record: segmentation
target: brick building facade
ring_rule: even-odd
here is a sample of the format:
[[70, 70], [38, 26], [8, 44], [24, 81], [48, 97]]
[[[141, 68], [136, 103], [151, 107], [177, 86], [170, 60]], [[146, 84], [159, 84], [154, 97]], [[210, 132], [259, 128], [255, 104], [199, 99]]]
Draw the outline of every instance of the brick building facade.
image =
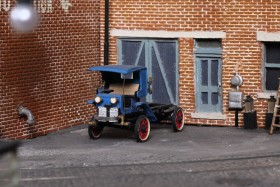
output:
[[[74, 0], [67, 1], [53, 0], [44, 1], [40, 0], [34, 1], [34, 5], [39, 13], [41, 21], [40, 25], [32, 33], [26, 34], [18, 34], [14, 32], [9, 25], [8, 20], [9, 13], [14, 5], [14, 0], [0, 0], [0, 77], [0, 138], [14, 139], [31, 138], [45, 134], [75, 125], [84, 123], [92, 112], [92, 108], [86, 105], [87, 99], [93, 97], [92, 91], [95, 87], [90, 80], [90, 75], [87, 71], [87, 68], [94, 65], [100, 64], [99, 17], [100, 1]], [[33, 114], [35, 121], [34, 125], [28, 125], [24, 116], [20, 117], [17, 111], [18, 106], [23, 106], [29, 109]]]
[[[280, 40], [280, 26], [279, 1], [273, 0], [254, 1], [250, 0], [205, 0], [201, 1], [185, 0], [115, 0], [110, 2], [110, 37], [109, 64], [125, 63], [124, 58], [129, 49], [134, 49], [130, 45], [135, 44], [140, 60], [142, 53], [139, 48], [145, 48], [145, 64], [149, 66], [156, 59], [158, 66], [162, 68], [160, 62], [161, 58], [170, 59], [163, 67], [167, 70], [166, 74], [176, 81], [173, 86], [166, 86], [166, 94], [174, 96], [172, 101], [184, 108], [187, 124], [234, 126], [235, 112], [228, 109], [228, 92], [233, 89], [229, 81], [237, 71], [243, 78], [244, 82], [240, 89], [245, 95], [250, 95], [254, 98], [258, 119], [258, 127], [264, 127], [268, 96], [275, 94], [275, 85], [269, 86], [270, 82], [275, 83], [275, 80], [270, 80], [268, 75], [277, 75], [278, 64], [272, 60], [278, 59], [277, 53], [272, 49], [278, 49]], [[42, 1], [36, 0], [34, 4], [41, 16], [41, 25], [30, 34], [18, 35], [13, 32], [8, 23], [8, 14], [14, 1], [0, 1], [1, 28], [0, 39], [0, 72], [1, 87], [0, 94], [0, 138], [30, 138], [75, 125], [84, 123], [92, 112], [92, 108], [85, 104], [87, 99], [93, 97], [92, 90], [96, 88], [96, 83], [92, 86], [89, 73], [85, 70], [90, 66], [103, 64], [104, 16], [105, 0], [96, 1], [76, 0], [61, 1], [57, 0]], [[36, 121], [35, 125], [26, 125], [26, 119], [19, 117], [16, 109], [20, 104], [32, 110]], [[219, 107], [212, 111], [211, 103], [219, 103]], [[214, 92], [206, 91], [216, 88], [214, 84], [218, 84], [218, 91]], [[174, 52], [173, 56], [165, 56], [170, 50]], [[240, 112], [240, 126], [244, 122]], [[204, 108], [202, 104], [211, 104]], [[203, 92], [205, 82], [207, 87]], [[93, 80], [99, 80], [97, 76]], [[162, 72], [154, 76], [159, 76]]]
[[[265, 114], [267, 111], [267, 100], [271, 95], [275, 95], [275, 88], [278, 84], [277, 77], [277, 68], [277, 59], [280, 60], [276, 52], [279, 48], [280, 36], [279, 32], [280, 28], [279, 22], [280, 18], [279, 10], [280, 2], [275, 0], [254, 1], [240, 0], [205, 0], [201, 1], [185, 0], [151, 0], [132, 1], [115, 0], [110, 2], [110, 63], [121, 63], [124, 53], [118, 49], [125, 47], [125, 41], [139, 41], [146, 44], [146, 40], [151, 40], [159, 46], [160, 40], [176, 40], [178, 49], [177, 53], [178, 59], [167, 63], [178, 63], [178, 74], [177, 78], [178, 86], [178, 104], [185, 109], [185, 123], [192, 124], [226, 126], [235, 126], [235, 112], [228, 109], [228, 92], [234, 90], [230, 83], [231, 78], [237, 72], [243, 77], [244, 82], [240, 89], [245, 95], [251, 95], [254, 99], [255, 110], [257, 111], [257, 117], [258, 127], [264, 127], [265, 123]], [[219, 59], [220, 72], [216, 76], [220, 77], [219, 85], [221, 90], [217, 91], [220, 98], [221, 105], [219, 111], [211, 111], [211, 108], [198, 108], [201, 103], [210, 103], [217, 102], [217, 93], [212, 93], [203, 90], [200, 81], [204, 81], [205, 73], [209, 73], [206, 79], [210, 85], [209, 89], [211, 89], [211, 73], [217, 65], [213, 64], [204, 65], [197, 62], [203, 62], [205, 57], [209, 61]], [[239, 112], [239, 125], [243, 127], [243, 115]], [[269, 55], [275, 62], [268, 62], [268, 57], [266, 50], [270, 50]], [[205, 47], [205, 54], [201, 55], [199, 51]], [[205, 93], [199, 94], [199, 89]], [[270, 80], [271, 75], [276, 76]], [[101, 6], [101, 12], [105, 8]], [[269, 86], [270, 82], [274, 85]]]

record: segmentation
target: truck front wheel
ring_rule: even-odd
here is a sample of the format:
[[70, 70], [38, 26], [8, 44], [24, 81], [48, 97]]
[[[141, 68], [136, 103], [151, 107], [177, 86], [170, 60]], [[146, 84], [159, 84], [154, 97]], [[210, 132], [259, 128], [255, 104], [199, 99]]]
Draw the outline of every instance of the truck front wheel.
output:
[[144, 115], [142, 115], [138, 117], [135, 124], [134, 131], [135, 139], [136, 137], [137, 142], [143, 142], [147, 141], [148, 138], [150, 133], [150, 122], [148, 118]]
[[95, 120], [95, 124], [89, 125], [88, 128], [88, 133], [90, 138], [92, 139], [96, 139], [100, 138], [104, 128], [105, 127], [97, 123], [99, 122]]

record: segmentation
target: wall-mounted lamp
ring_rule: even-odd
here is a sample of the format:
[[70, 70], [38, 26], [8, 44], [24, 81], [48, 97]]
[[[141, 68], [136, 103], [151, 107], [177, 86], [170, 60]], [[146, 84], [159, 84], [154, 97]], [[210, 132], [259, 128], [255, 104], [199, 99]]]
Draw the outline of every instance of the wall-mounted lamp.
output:
[[39, 17], [33, 5], [33, 0], [16, 0], [16, 4], [13, 8], [10, 14], [10, 23], [13, 29], [18, 32], [24, 33], [32, 31], [38, 24], [39, 22]]

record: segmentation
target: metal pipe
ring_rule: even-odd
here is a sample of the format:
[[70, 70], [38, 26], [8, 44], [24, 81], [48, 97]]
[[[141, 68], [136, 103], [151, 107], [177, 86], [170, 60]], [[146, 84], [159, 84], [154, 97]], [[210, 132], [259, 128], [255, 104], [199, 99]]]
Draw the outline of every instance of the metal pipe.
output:
[[32, 110], [30, 110], [27, 108], [23, 106], [19, 106], [17, 110], [19, 115], [22, 116], [26, 116], [27, 118], [27, 124], [31, 125], [35, 123], [34, 117], [31, 111]]
[[239, 110], [237, 109], [235, 109], [235, 127], [239, 127], [238, 122], [239, 118], [238, 120], [238, 114]]
[[109, 63], [109, 0], [105, 0], [105, 23], [104, 27], [105, 25], [104, 38], [104, 65], [108, 65]]

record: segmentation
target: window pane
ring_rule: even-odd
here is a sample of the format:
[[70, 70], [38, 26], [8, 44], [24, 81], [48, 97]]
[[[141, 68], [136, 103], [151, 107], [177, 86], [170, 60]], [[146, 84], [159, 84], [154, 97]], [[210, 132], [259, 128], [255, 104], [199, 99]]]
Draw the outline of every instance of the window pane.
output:
[[280, 69], [278, 68], [266, 68], [266, 90], [278, 90], [279, 82], [278, 78], [280, 78]]
[[220, 40], [210, 39], [201, 39], [203, 40], [197, 39], [196, 42], [196, 48], [221, 48], [222, 46], [221, 47], [221, 42]]
[[211, 99], [212, 105], [217, 105], [218, 104], [218, 100], [219, 94], [217, 93], [212, 93], [211, 95]]
[[271, 43], [267, 43], [265, 44], [266, 48], [266, 63], [269, 63], [280, 64], [280, 43], [272, 42]]
[[204, 86], [208, 86], [208, 60], [201, 60], [201, 74], [202, 72], [201, 77], [201, 82], [202, 80], [201, 85]]
[[208, 104], [208, 92], [202, 92], [201, 94], [201, 98], [202, 104]]
[[218, 86], [218, 60], [211, 60], [211, 85], [214, 86]]

